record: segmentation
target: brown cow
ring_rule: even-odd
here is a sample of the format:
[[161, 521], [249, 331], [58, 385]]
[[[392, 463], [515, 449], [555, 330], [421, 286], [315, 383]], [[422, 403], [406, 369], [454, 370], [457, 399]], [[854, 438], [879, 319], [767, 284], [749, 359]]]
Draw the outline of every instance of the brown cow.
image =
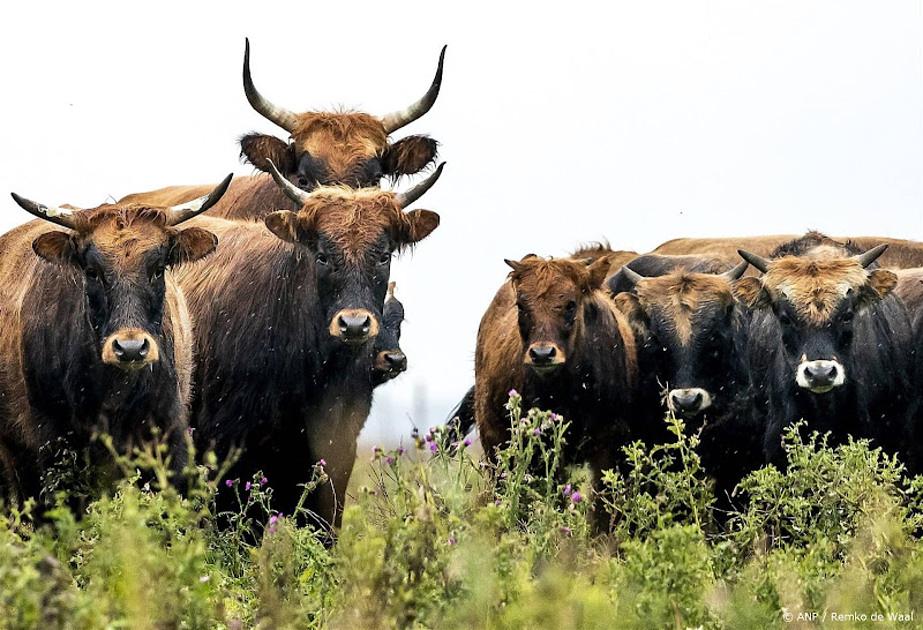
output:
[[[382, 177], [396, 178], [417, 173], [435, 162], [437, 142], [426, 136], [414, 135], [389, 143], [389, 135], [423, 116], [434, 104], [441, 88], [445, 47], [441, 51], [437, 70], [431, 86], [422, 98], [408, 107], [381, 117], [353, 111], [296, 113], [275, 105], [258, 92], [251, 79], [249, 63], [249, 41], [246, 41], [243, 74], [244, 89], [249, 102], [257, 112], [290, 134], [287, 142], [273, 136], [254, 133], [244, 135], [240, 140], [241, 154], [252, 165], [267, 174], [235, 179], [225, 198], [210, 215], [219, 217], [248, 219], [261, 218], [280, 208], [294, 208], [291, 202], [272, 181], [270, 163], [274, 163], [287, 179], [306, 192], [323, 185], [343, 184], [353, 187], [377, 186]], [[157, 190], [129, 195], [121, 200], [175, 204], [202, 195], [203, 186], [173, 186]]]
[[[216, 247], [215, 235], [197, 226], [178, 230], [177, 226], [213, 206], [229, 186], [230, 175], [208, 197], [172, 208], [111, 204], [80, 211], [49, 207], [12, 195], [19, 205], [40, 219], [14, 229], [0, 237], [0, 272], [6, 280], [0, 291], [0, 395], [4, 405], [0, 419], [0, 440], [13, 457], [15, 500], [42, 494], [42, 477], [61, 463], [53, 460], [65, 448], [91, 473], [81, 480], [97, 488], [115, 468], [102, 445], [92, 438], [98, 432], [110, 434], [117, 449], [124, 451], [151, 438], [155, 431], [168, 438], [174, 471], [185, 465], [183, 431], [186, 426], [192, 366], [191, 326], [184, 297], [174, 281], [173, 269], [209, 255]], [[66, 231], [48, 229], [48, 222], [62, 226]]]
[[550, 260], [530, 255], [519, 261], [505, 261], [513, 270], [496, 295], [480, 322], [475, 360], [475, 418], [485, 452], [492, 458], [496, 449], [509, 439], [510, 424], [504, 407], [511, 387], [521, 392], [524, 408], [539, 407], [560, 413], [571, 423], [563, 456], [566, 462], [589, 462], [597, 477], [600, 471], [613, 466], [619, 447], [629, 438], [630, 404], [637, 375], [637, 359], [634, 338], [626, 318], [619, 312], [602, 287], [610, 264], [605, 257], [589, 265], [568, 259]]
[[[233, 221], [203, 217], [198, 223], [217, 234], [220, 243], [210, 264], [189, 266], [178, 277], [196, 323], [196, 369], [191, 421], [201, 447], [215, 446], [221, 457], [236, 445], [245, 449], [230, 475], [245, 479], [262, 469], [274, 491], [274, 507], [290, 515], [295, 509], [314, 462], [325, 459], [331, 483], [312, 495], [306, 505], [328, 523], [338, 525], [356, 452], [356, 439], [368, 415], [374, 383], [373, 365], [393, 253], [413, 246], [434, 231], [440, 222], [437, 214], [426, 210], [403, 211], [437, 180], [443, 167], [408, 193], [398, 194], [374, 188], [321, 187], [308, 195], [275, 171], [276, 181], [301, 208], [297, 212], [282, 210], [268, 215], [263, 222]], [[223, 506], [234, 498], [223, 492], [218, 499]]]
[[886, 268], [900, 269], [923, 266], [923, 243], [907, 240], [882, 237], [831, 237], [819, 232], [811, 231], [800, 237], [793, 235], [777, 235], [757, 237], [681, 238], [668, 241], [655, 248], [651, 253], [672, 255], [683, 254], [720, 254], [733, 258], [738, 249], [743, 249], [764, 257], [776, 258], [792, 253], [775, 251], [787, 243], [804, 240], [813, 241], [817, 246], [826, 245], [834, 247], [850, 247], [862, 252], [881, 244], [890, 245], [879, 261], [879, 265]]

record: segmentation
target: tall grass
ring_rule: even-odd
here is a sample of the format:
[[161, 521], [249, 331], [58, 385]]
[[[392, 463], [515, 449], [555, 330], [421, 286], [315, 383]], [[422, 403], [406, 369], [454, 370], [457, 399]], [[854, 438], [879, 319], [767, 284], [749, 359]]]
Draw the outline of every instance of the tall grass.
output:
[[[740, 483], [731, 515], [716, 513], [712, 487], [696, 452], [697, 441], [676, 419], [668, 419], [675, 441], [651, 449], [635, 443], [626, 448], [623, 469], [605, 474], [599, 499], [592, 502], [590, 478], [584, 469], [562, 469], [558, 454], [568, 435], [568, 421], [548, 412], [521, 409], [516, 395], [509, 402], [512, 441], [491, 466], [471, 457], [465, 442], [442, 427], [412, 435], [407, 449], [373, 451], [366, 478], [347, 508], [337, 544], [329, 548], [306, 514], [280, 515], [272, 509], [272, 479], [226, 480], [212, 457], [186, 470], [185, 493], [175, 491], [161, 448], [151, 448], [116, 459], [124, 477], [112, 494], [94, 500], [78, 519], [60, 491], [39, 525], [32, 505], [7, 510], [0, 520], [0, 628], [699, 628], [746, 628], [810, 626], [813, 614], [854, 613], [886, 616], [920, 610], [923, 585], [921, 479], [907, 479], [900, 463], [861, 440], [835, 447], [797, 427], [785, 433], [786, 474], [767, 466]], [[239, 510], [215, 515], [213, 497], [219, 488], [238, 494]], [[306, 492], [328, 481], [319, 462]], [[608, 523], [608, 532], [598, 536], [589, 522]], [[604, 506], [608, 517], [601, 521], [592, 513]]]

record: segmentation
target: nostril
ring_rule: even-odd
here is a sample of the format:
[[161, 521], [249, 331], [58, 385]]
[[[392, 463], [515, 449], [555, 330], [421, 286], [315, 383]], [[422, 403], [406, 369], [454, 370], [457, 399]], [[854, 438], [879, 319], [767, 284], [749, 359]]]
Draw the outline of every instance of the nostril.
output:
[[125, 352], [124, 349], [119, 342], [118, 339], [114, 339], [112, 343], [113, 351], [116, 356], [120, 358], [123, 356]]
[[386, 354], [386, 360], [390, 367], [403, 369], [406, 365], [406, 357], [403, 353], [399, 353], [395, 352]]

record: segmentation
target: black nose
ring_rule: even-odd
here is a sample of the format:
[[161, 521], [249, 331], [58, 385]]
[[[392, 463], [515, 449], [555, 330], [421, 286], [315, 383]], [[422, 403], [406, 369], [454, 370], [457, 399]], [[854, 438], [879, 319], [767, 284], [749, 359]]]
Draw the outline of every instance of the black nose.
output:
[[674, 390], [670, 395], [675, 409], [685, 412], [692, 412], [699, 411], [701, 407], [703, 399], [702, 393], [697, 390]]
[[407, 359], [405, 354], [400, 351], [388, 351], [383, 354], [389, 368], [393, 371], [402, 371], [406, 370], [407, 364]]
[[532, 346], [529, 350], [529, 354], [533, 364], [538, 365], [546, 365], [552, 362], [556, 355], [556, 350], [554, 346]]
[[338, 321], [339, 330], [344, 339], [349, 340], [361, 340], [366, 338], [370, 331], [372, 320], [368, 314], [354, 315], [348, 315], [344, 314], [339, 316]]
[[112, 342], [113, 351], [120, 362], [128, 363], [142, 361], [148, 353], [149, 349], [148, 341], [146, 338], [136, 339], [121, 339], [115, 338]]
[[805, 375], [810, 384], [814, 386], [820, 387], [832, 385], [838, 373], [836, 365], [832, 363], [822, 363], [820, 364], [809, 364], [805, 366]]

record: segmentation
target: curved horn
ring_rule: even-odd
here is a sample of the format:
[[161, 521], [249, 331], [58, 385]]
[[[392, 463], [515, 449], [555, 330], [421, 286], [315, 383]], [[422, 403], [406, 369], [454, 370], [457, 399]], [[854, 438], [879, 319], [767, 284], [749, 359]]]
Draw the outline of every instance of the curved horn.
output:
[[437, 99], [441, 85], [443, 72], [443, 65], [446, 46], [443, 46], [439, 58], [436, 74], [430, 87], [423, 97], [405, 109], [396, 111], [383, 116], [381, 120], [387, 134], [389, 134], [425, 115], [431, 108]]
[[22, 197], [13, 192], [11, 196], [18, 205], [31, 214], [39, 218], [70, 229], [75, 229], [75, 224], [72, 215], [74, 211], [66, 208], [58, 207], [49, 207]]
[[245, 51], [243, 69], [243, 81], [245, 94], [252, 107], [259, 113], [273, 123], [291, 133], [297, 122], [297, 115], [290, 111], [276, 106], [260, 94], [255, 87], [252, 80], [249, 64], [249, 39], [245, 38]]
[[855, 260], [864, 268], [866, 268], [879, 258], [889, 246], [888, 244], [881, 244], [861, 254], [851, 257]]
[[233, 172], [223, 180], [207, 195], [195, 199], [189, 202], [172, 206], [169, 209], [168, 225], [173, 226], [177, 225], [201, 214], [213, 206], [220, 200], [227, 190], [233, 177]]
[[760, 271], [764, 273], [766, 272], [769, 264], [769, 261], [757, 255], [742, 249], [738, 249], [738, 254], [746, 261]]
[[421, 197], [425, 193], [436, 183], [440, 176], [446, 163], [443, 161], [431, 175], [410, 190], [397, 194], [396, 199], [400, 208], [405, 208]]
[[627, 265], [623, 265], [621, 268], [621, 272], [625, 279], [629, 282], [632, 287], [636, 285], [640, 281], [645, 279], [645, 276], [638, 273], [632, 269]]
[[388, 285], [387, 293], [386, 298], [386, 302], [395, 299], [395, 295], [396, 283], [395, 281], [390, 281]]
[[299, 209], [307, 203], [310, 195], [297, 187], [284, 177], [277, 169], [275, 165], [272, 161], [267, 159], [271, 168], [271, 175], [276, 183], [288, 197], [298, 205]]
[[750, 263], [746, 259], [736, 266], [720, 275], [724, 278], [729, 281], [734, 281], [740, 278], [744, 273], [748, 267]]

